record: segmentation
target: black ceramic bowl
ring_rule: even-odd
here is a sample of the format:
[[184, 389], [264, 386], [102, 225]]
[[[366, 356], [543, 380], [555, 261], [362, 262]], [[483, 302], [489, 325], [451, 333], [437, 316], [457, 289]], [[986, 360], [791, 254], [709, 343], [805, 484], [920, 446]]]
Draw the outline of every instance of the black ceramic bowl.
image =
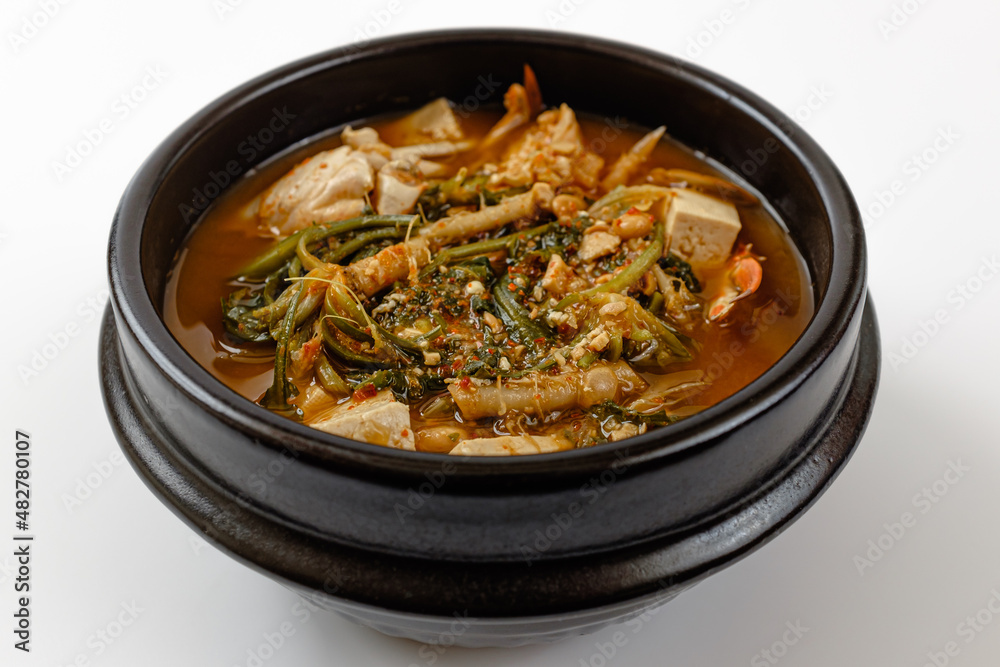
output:
[[[866, 301], [866, 255], [859, 212], [842, 177], [821, 149], [782, 113], [750, 92], [714, 74], [664, 55], [616, 43], [544, 32], [465, 30], [410, 35], [320, 54], [264, 75], [214, 101], [167, 138], [146, 161], [125, 191], [111, 231], [109, 258], [112, 306], [105, 318], [100, 352], [103, 386], [109, 416], [121, 445], [144, 480], [173, 511], [220, 548], [322, 605], [387, 633], [440, 643], [508, 645], [584, 633], [663, 601], [765, 543], [810, 505], [844, 465], [865, 429], [878, 379], [879, 345], [875, 315]], [[792, 349], [759, 379], [719, 404], [675, 425], [613, 444], [583, 450], [508, 459], [465, 459], [388, 449], [325, 434], [270, 413], [235, 394], [196, 363], [168, 332], [161, 317], [164, 286], [175, 254], [201, 212], [238, 173], [339, 124], [411, 108], [442, 95], [470, 106], [497, 103], [508, 83], [519, 80], [525, 61], [535, 69], [547, 100], [648, 126], [667, 125], [672, 136], [742, 176], [771, 203], [803, 253], [814, 280], [816, 315]]]

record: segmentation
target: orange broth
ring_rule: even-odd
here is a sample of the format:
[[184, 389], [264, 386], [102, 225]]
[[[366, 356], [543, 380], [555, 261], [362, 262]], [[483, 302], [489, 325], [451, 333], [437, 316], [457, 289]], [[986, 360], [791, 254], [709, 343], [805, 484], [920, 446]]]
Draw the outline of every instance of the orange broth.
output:
[[[224, 330], [221, 300], [240, 285], [233, 278], [242, 266], [274, 244], [276, 238], [260, 234], [255, 220], [244, 215], [246, 205], [305, 156], [340, 145], [339, 132], [301, 147], [246, 175], [215, 203], [195, 227], [178, 254], [167, 285], [164, 302], [164, 322], [183, 348], [215, 377], [247, 399], [257, 401], [272, 382], [274, 345], [242, 343], [232, 340]], [[804, 330], [813, 313], [813, 293], [805, 264], [786, 231], [762, 204], [738, 207], [742, 224], [738, 242], [752, 245], [753, 253], [763, 257], [763, 281], [758, 291], [741, 302], [723, 323], [701, 328], [695, 337], [700, 345], [692, 361], [672, 365], [671, 371], [700, 369], [711, 382], [707, 388], [681, 402], [700, 407], [714, 405], [757, 378], [786, 352]], [[610, 164], [644, 134], [646, 129], [630, 126], [609, 132], [604, 121], [578, 114], [585, 141]], [[631, 183], [643, 183], [647, 173], [655, 167], [688, 169], [735, 180], [680, 144], [665, 137]], [[462, 120], [463, 131], [471, 139], [481, 138], [500, 115], [494, 111], [479, 111]], [[399, 131], [391, 118], [370, 123], [388, 145], [398, 145]], [[711, 294], [723, 277], [723, 270], [697, 272], [705, 294]], [[473, 425], [478, 436], [498, 433], [491, 419], [475, 425], [455, 417], [467, 429]], [[411, 406], [412, 425], [416, 432], [429, 423], [442, 424], [440, 417], [428, 423], [418, 414], [420, 401]], [[463, 165], [462, 154], [444, 161], [454, 174]]]

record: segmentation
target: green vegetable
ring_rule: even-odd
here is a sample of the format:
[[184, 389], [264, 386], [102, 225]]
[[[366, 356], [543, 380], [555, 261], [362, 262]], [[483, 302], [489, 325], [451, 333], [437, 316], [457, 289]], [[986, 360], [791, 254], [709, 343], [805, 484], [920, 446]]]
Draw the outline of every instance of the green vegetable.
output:
[[667, 274], [681, 279], [692, 293], [700, 292], [702, 288], [689, 263], [672, 253], [667, 257], [659, 259], [659, 265]]
[[404, 402], [408, 402], [422, 398], [429, 393], [443, 390], [445, 386], [443, 379], [437, 376], [428, 374], [417, 375], [406, 369], [383, 369], [370, 374], [355, 372], [347, 374], [349, 382], [355, 384], [355, 391], [360, 390], [369, 385], [378, 390], [389, 388], [397, 398]]
[[647, 309], [651, 313], [658, 315], [662, 309], [665, 301], [663, 294], [659, 292], [655, 292], [650, 299]]
[[625, 212], [632, 206], [643, 201], [654, 201], [667, 196], [669, 192], [668, 188], [656, 185], [640, 185], [627, 187], [619, 185], [613, 189], [606, 195], [592, 204], [587, 211], [589, 215], [610, 221]]
[[288, 403], [288, 399], [296, 394], [295, 385], [288, 379], [286, 370], [287, 366], [290, 339], [293, 334], [297, 308], [306, 285], [301, 284], [296, 287], [290, 288], [294, 295], [283, 320], [277, 339], [273, 382], [261, 400], [261, 405], [274, 411], [283, 413], [289, 416], [298, 415], [299, 411]]
[[401, 239], [405, 237], [406, 233], [406, 229], [393, 228], [384, 228], [370, 231], [357, 235], [355, 238], [345, 242], [328, 253], [323, 259], [329, 263], [338, 263], [342, 260], [349, 257], [358, 251], [378, 241], [386, 239]]
[[[353, 300], [345, 286], [334, 283], [338, 288], [326, 290], [326, 313], [331, 316], [336, 326], [347, 334], [356, 339], [371, 343], [377, 347], [388, 345], [397, 356], [402, 352], [420, 358], [424, 350], [418, 342], [400, 337], [389, 331], [369, 316], [362, 306]], [[362, 330], [363, 322], [372, 333]]]
[[[694, 341], [678, 332], [644, 308], [632, 297], [608, 293], [587, 295], [583, 297], [586, 309], [577, 334], [569, 344], [571, 349], [584, 340], [589, 332], [601, 324], [612, 339], [602, 354], [611, 361], [624, 357], [631, 365], [652, 370], [658, 370], [671, 364], [692, 359], [688, 347], [695, 347]], [[618, 314], [607, 316], [600, 314], [602, 307], [610, 303], [622, 303], [626, 308]], [[576, 363], [585, 367], [594, 361], [586, 355]]]
[[261, 292], [253, 293], [246, 287], [233, 292], [226, 298], [222, 299], [223, 321], [224, 328], [229, 334], [238, 339], [250, 342], [263, 342], [271, 340], [268, 323], [253, 315], [254, 311], [264, 305], [264, 296]]
[[552, 332], [540, 322], [531, 319], [527, 310], [515, 297], [514, 293], [509, 290], [510, 281], [505, 275], [494, 287], [492, 291], [499, 316], [506, 326], [511, 337], [516, 341], [525, 345], [536, 353], [544, 350], [552, 338]]
[[405, 229], [415, 217], [411, 215], [368, 215], [351, 219], [314, 226], [299, 231], [286, 238], [242, 268], [238, 273], [239, 277], [249, 280], [261, 279], [284, 265], [294, 255], [303, 236], [308, 238], [307, 244], [354, 230], [371, 228], [401, 226]]
[[656, 262], [663, 252], [663, 240], [662, 225], [658, 222], [653, 229], [652, 235], [653, 239], [649, 245], [634, 261], [605, 283], [596, 286], [567, 296], [555, 306], [555, 310], [561, 310], [589, 296], [600, 293], [619, 292], [624, 292], [639, 281], [642, 277]]
[[327, 392], [336, 397], [348, 396], [351, 392], [349, 385], [343, 380], [323, 354], [319, 354], [315, 368], [315, 375], [318, 382]]
[[462, 206], [494, 206], [504, 199], [527, 191], [528, 187], [515, 187], [498, 190], [487, 189], [489, 175], [481, 173], [469, 177], [463, 167], [453, 178], [427, 188], [418, 199], [418, 205], [427, 220], [435, 221], [445, 216], [451, 207]]
[[430, 275], [440, 266], [458, 259], [486, 254], [506, 249], [510, 252], [515, 244], [519, 241], [543, 234], [551, 228], [551, 223], [494, 238], [445, 249], [439, 252], [435, 259], [422, 269], [419, 274], [420, 279]]
[[674, 423], [681, 418], [660, 411], [649, 413], [640, 413], [617, 404], [609, 399], [602, 403], [591, 407], [590, 414], [601, 422], [602, 428], [611, 420], [621, 423], [645, 424], [649, 426], [659, 426]]
[[320, 330], [324, 345], [333, 355], [350, 364], [365, 368], [392, 368], [398, 365], [398, 361], [377, 357], [356, 352], [338, 340], [336, 336], [330, 329], [330, 318], [324, 318]]

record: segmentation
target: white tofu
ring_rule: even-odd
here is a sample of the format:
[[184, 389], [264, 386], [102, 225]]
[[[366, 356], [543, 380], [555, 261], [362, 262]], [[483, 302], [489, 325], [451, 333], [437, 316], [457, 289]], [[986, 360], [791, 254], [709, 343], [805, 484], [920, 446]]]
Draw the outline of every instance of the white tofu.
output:
[[405, 130], [413, 134], [423, 135], [437, 141], [448, 140], [459, 140], [464, 138], [459, 122], [446, 98], [438, 98], [428, 103], [404, 118], [402, 124]]
[[378, 171], [375, 208], [380, 215], [391, 215], [407, 213], [411, 211], [425, 188], [427, 184], [416, 182], [414, 178], [402, 170], [398, 162], [389, 162]]
[[695, 266], [719, 266], [727, 260], [741, 227], [739, 215], [735, 207], [731, 204], [688, 189], [672, 189], [673, 196], [663, 200], [667, 209], [665, 213], [666, 234], [671, 240], [670, 250]]
[[449, 453], [453, 455], [476, 456], [506, 456], [513, 455], [547, 453], [569, 449], [573, 446], [567, 439], [550, 436], [533, 436], [521, 435], [519, 436], [505, 436], [469, 439], [460, 441]]
[[407, 405], [395, 400], [390, 390], [386, 389], [361, 402], [352, 401], [336, 406], [323, 420], [310, 424], [315, 428], [336, 435], [373, 444], [411, 451], [415, 451], [415, 439], [410, 423], [410, 414]]
[[346, 145], [335, 149], [321, 152], [301, 162], [264, 192], [257, 211], [263, 228], [277, 228], [281, 234], [289, 234], [313, 223], [346, 219], [360, 215], [365, 205], [365, 196], [375, 185], [375, 172], [362, 153]]

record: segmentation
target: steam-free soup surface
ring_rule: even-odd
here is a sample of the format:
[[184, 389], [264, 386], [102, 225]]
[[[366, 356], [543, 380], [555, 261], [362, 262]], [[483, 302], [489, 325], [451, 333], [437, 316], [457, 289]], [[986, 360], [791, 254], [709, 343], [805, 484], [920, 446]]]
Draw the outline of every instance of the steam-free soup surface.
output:
[[[180, 251], [167, 288], [164, 312], [168, 327], [184, 348], [215, 377], [248, 399], [327, 432], [392, 447], [470, 455], [538, 453], [590, 446], [660, 428], [723, 400], [759, 376], [789, 349], [812, 316], [812, 293], [803, 262], [787, 235], [758, 200], [667, 135], [554, 107], [538, 115], [529, 80], [520, 99], [508, 92], [508, 113], [481, 111], [460, 116], [443, 104], [414, 116], [379, 120], [311, 144], [244, 178], [210, 209]], [[295, 234], [306, 240], [276, 254], [276, 243]], [[343, 232], [329, 234], [331, 222], [350, 221]], [[529, 117], [517, 119], [518, 102], [526, 102]], [[331, 182], [342, 187], [342, 197], [330, 199]], [[714, 235], [729, 245], [712, 249]]]

